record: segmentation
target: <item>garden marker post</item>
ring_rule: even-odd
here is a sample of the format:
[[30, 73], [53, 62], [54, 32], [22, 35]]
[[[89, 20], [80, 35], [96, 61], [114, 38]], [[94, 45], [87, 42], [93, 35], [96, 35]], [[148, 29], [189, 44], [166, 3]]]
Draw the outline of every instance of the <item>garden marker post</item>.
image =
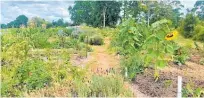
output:
[[180, 76], [178, 76], [178, 82], [177, 87], [178, 85], [177, 92], [177, 98], [182, 98], [182, 77]]
[[85, 37], [87, 38], [86, 49], [86, 58], [88, 58], [88, 35]]
[[125, 71], [125, 77], [128, 78], [128, 70], [126, 66]]

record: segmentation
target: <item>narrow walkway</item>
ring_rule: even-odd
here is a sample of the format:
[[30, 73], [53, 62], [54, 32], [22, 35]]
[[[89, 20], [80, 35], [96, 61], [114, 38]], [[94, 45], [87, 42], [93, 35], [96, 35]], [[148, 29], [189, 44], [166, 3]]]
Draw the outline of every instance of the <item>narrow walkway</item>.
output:
[[92, 47], [94, 51], [92, 54], [89, 54], [93, 57], [92, 58], [89, 63], [88, 65], [92, 71], [97, 72], [95, 71], [102, 72], [103, 72], [110, 69], [111, 68], [118, 67], [119, 63], [119, 60], [115, 55], [108, 52], [108, 48], [110, 43], [110, 39], [109, 38], [105, 38], [104, 41], [104, 45], [98, 46], [92, 46]]
[[[94, 51], [91, 53], [89, 55], [87, 59], [80, 61], [80, 63], [77, 63], [81, 65], [79, 66], [88, 66], [89, 70], [95, 74], [105, 75], [107, 70], [109, 70], [111, 68], [119, 68], [119, 64], [120, 62], [118, 56], [115, 55], [115, 54], [108, 52], [108, 48], [110, 44], [110, 40], [109, 38], [105, 38], [104, 41], [104, 45], [98, 46], [92, 46], [92, 47]], [[140, 92], [138, 89], [137, 85], [133, 84], [134, 83], [125, 82], [125, 86], [131, 89], [134, 94], [134, 96], [139, 98], [141, 97], [145, 97], [147, 98], [147, 96]]]

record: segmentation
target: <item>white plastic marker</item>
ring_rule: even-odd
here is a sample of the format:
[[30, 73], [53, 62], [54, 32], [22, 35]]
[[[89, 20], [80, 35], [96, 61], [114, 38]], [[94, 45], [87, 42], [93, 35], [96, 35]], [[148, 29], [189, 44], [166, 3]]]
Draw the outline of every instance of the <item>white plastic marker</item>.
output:
[[182, 98], [182, 77], [180, 76], [178, 76], [178, 83], [177, 87], [178, 85], [177, 98]]
[[125, 76], [127, 79], [128, 75], [128, 70], [126, 66], [125, 71]]

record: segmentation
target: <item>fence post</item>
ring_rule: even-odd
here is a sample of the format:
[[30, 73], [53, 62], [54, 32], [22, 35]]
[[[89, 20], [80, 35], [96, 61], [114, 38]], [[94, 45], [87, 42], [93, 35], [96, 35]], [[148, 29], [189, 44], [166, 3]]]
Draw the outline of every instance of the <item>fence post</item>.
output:
[[177, 87], [178, 85], [177, 92], [177, 98], [182, 98], [182, 77], [180, 76], [178, 76], [178, 82]]

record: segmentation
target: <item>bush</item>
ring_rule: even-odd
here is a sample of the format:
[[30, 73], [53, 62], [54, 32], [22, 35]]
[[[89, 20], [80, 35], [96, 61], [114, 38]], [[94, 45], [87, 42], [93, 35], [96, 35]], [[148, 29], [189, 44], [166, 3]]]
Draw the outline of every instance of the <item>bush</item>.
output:
[[102, 45], [103, 44], [103, 40], [102, 36], [98, 35], [93, 35], [95, 36], [91, 36], [88, 43], [91, 45]]
[[63, 29], [63, 30], [66, 35], [67, 36], [71, 36], [71, 35], [73, 31], [73, 29], [71, 28], [67, 28]]
[[204, 65], [204, 58], [201, 58], [199, 61], [200, 64], [203, 65]]
[[182, 28], [184, 29], [183, 33], [184, 37], [189, 38], [193, 37], [194, 33], [195, 25], [196, 25], [198, 21], [197, 17], [196, 17], [192, 14], [187, 14], [186, 18], [184, 20], [183, 27]]
[[14, 76], [18, 81], [18, 84], [16, 84], [22, 86], [20, 87], [26, 86], [26, 88], [31, 90], [34, 89], [38, 89], [50, 84], [51, 80], [51, 75], [50, 77], [49, 70], [48, 72], [45, 65], [42, 61], [36, 60], [28, 60], [26, 61], [21, 65], [17, 68], [16, 73]]
[[183, 64], [185, 64], [185, 62], [189, 57], [189, 50], [188, 52], [187, 48], [183, 47], [177, 47], [177, 48], [174, 53], [174, 62], [178, 64], [178, 65]]
[[124, 76], [127, 70], [127, 73], [128, 77], [127, 78], [134, 80], [134, 78], [135, 78], [137, 74], [142, 73], [144, 70], [144, 65], [143, 67], [144, 64], [140, 58], [136, 57], [139, 55], [135, 55], [131, 56], [129, 58], [125, 59], [124, 58], [121, 64], [122, 66], [122, 73]]
[[200, 25], [197, 25], [195, 28], [195, 32], [194, 30], [195, 34], [193, 37], [194, 40], [203, 41], [204, 43], [204, 26]]
[[87, 43], [87, 35], [88, 37], [88, 42], [90, 45], [101, 45], [105, 42], [103, 42], [103, 37], [99, 34], [92, 32], [88, 32], [90, 33], [83, 33], [79, 36], [79, 40], [82, 42], [83, 42]]
[[[117, 97], [121, 95], [123, 96], [130, 97], [132, 96], [132, 92], [128, 90], [126, 90], [128, 89], [123, 87], [124, 83], [122, 77], [116, 76], [109, 76], [103, 77], [105, 76], [99, 76], [96, 75], [92, 76], [92, 77], [91, 81], [86, 81], [85, 83], [79, 80], [75, 80], [74, 83], [75, 87], [74, 92], [75, 92], [74, 94], [78, 96], [76, 97], [108, 97], [106, 96], [111, 97]], [[74, 96], [73, 94], [72, 96]]]
[[50, 43], [48, 41], [49, 36], [45, 33], [36, 33], [32, 35], [31, 40], [32, 43], [35, 48], [48, 48], [52, 47]]

